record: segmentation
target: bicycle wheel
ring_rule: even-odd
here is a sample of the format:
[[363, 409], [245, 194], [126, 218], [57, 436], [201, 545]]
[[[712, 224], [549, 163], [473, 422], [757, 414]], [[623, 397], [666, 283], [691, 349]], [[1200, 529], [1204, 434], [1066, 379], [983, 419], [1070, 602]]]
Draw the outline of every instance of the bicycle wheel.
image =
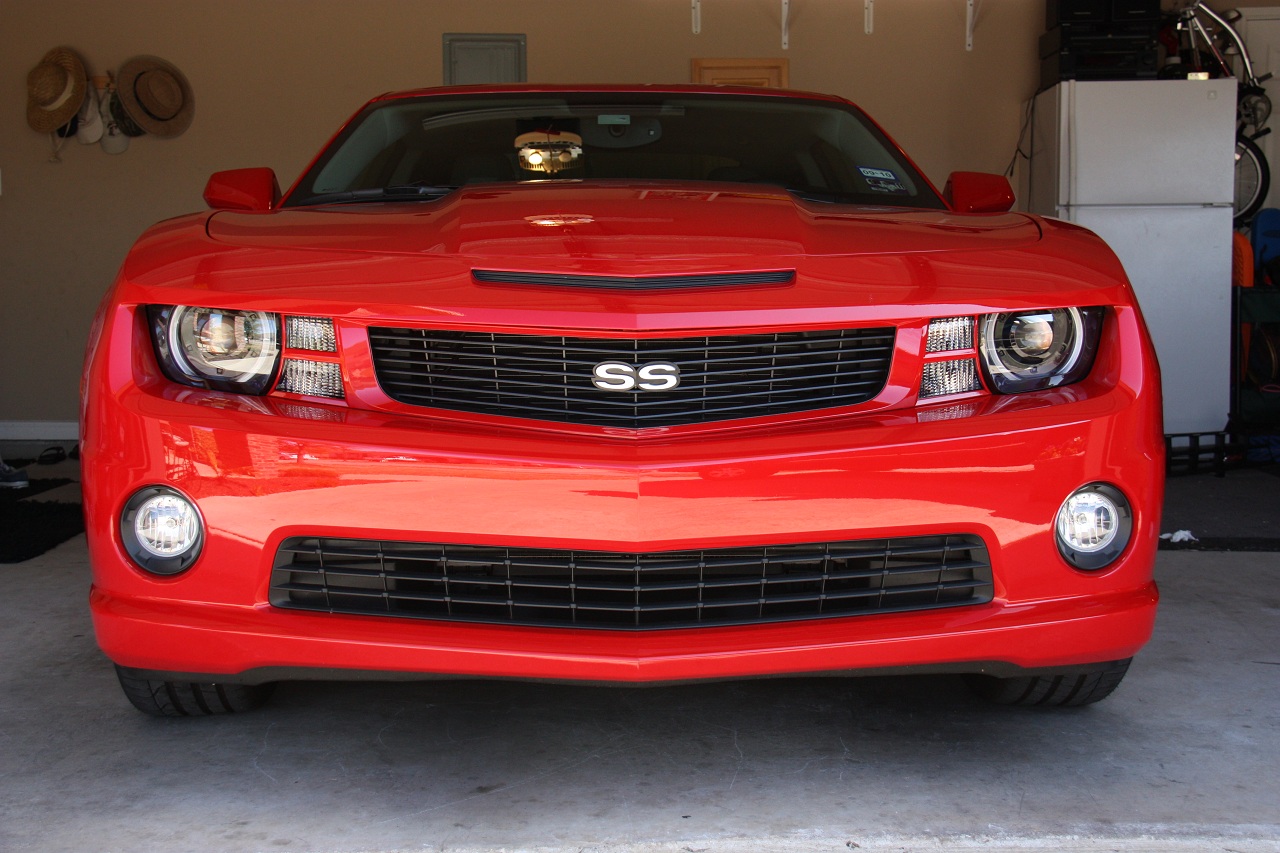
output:
[[1235, 179], [1233, 223], [1238, 227], [1249, 221], [1262, 205], [1268, 193], [1270, 181], [1269, 167], [1264, 155], [1257, 144], [1246, 136], [1241, 135], [1236, 138], [1235, 157]]

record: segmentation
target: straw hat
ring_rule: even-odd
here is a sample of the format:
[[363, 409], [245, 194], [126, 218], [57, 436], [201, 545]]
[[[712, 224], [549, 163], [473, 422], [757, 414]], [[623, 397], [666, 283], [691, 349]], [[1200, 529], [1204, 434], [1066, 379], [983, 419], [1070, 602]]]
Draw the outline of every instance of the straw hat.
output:
[[161, 137], [172, 137], [180, 135], [190, 126], [194, 112], [194, 95], [188, 81], [178, 68], [164, 59], [145, 55], [132, 58], [119, 68], [117, 76], [117, 90], [121, 106], [142, 131]]
[[87, 85], [87, 75], [82, 61], [70, 48], [57, 47], [47, 53], [38, 65], [30, 71], [27, 82], [28, 90], [27, 119], [32, 129], [42, 133], [49, 133], [66, 124], [78, 113], [83, 102]]

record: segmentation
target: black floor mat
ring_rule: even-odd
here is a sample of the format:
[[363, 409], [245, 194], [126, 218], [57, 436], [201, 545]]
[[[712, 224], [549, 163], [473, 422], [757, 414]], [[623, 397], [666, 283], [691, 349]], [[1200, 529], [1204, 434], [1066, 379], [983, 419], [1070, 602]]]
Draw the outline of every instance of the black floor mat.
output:
[[0, 489], [0, 564], [17, 563], [33, 558], [84, 531], [81, 504], [23, 500], [72, 482], [68, 479], [35, 479], [24, 489]]

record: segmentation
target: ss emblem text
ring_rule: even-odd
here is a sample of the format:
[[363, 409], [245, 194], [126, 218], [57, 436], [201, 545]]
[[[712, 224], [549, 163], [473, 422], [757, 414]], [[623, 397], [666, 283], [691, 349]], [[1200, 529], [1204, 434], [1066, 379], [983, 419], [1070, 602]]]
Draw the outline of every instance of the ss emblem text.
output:
[[653, 362], [637, 367], [621, 362], [601, 362], [594, 366], [592, 382], [600, 390], [624, 392], [636, 390], [645, 391], [661, 391], [674, 389], [680, 385], [680, 371], [677, 365], [664, 362]]

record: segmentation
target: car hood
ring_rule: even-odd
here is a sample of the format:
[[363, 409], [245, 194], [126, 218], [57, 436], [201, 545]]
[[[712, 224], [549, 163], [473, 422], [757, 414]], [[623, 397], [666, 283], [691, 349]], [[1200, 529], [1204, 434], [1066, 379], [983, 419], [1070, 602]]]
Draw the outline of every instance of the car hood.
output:
[[122, 268], [123, 298], [141, 304], [203, 305], [344, 318], [362, 322], [579, 330], [767, 329], [917, 321], [920, 315], [945, 316], [1069, 304], [1098, 305], [1129, 301], [1122, 267], [1097, 236], [1067, 223], [1020, 214], [965, 215], [939, 210], [876, 209], [802, 201], [780, 190], [743, 185], [701, 184], [659, 187], [633, 184], [511, 185], [464, 189], [438, 201], [347, 204], [256, 213], [206, 212], [159, 223], [142, 236]]
[[382, 202], [285, 209], [265, 214], [219, 212], [208, 218], [208, 236], [217, 242], [247, 248], [333, 250], [391, 255], [446, 256], [533, 262], [539, 270], [547, 271], [546, 259], [554, 258], [580, 272], [594, 262], [662, 263], [668, 272], [672, 261], [743, 259], [874, 255], [1012, 248], [1038, 241], [1041, 232], [1033, 220], [1022, 215], [961, 216], [938, 210], [881, 209], [803, 201], [778, 188], [714, 184], [678, 189], [649, 185], [527, 184], [465, 188], [437, 201]]

